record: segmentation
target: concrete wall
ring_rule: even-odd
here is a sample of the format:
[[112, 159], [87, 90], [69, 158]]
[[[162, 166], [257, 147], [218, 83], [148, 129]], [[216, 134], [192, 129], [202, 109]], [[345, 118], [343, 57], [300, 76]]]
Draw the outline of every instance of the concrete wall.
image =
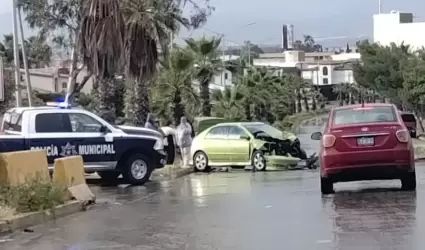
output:
[[389, 13], [374, 14], [373, 19], [373, 41], [379, 43], [383, 45], [389, 45], [393, 42], [398, 45], [404, 42], [404, 44], [409, 45], [414, 49], [418, 49], [425, 45], [425, 22], [413, 22], [413, 13], [402, 13], [397, 11], [393, 11]]
[[[60, 74], [55, 73], [55, 69], [49, 68], [44, 69], [31, 69], [30, 74], [31, 84], [33, 89], [42, 92], [59, 92], [66, 91], [68, 79], [68, 75]], [[88, 93], [91, 91], [93, 84], [93, 79], [89, 79], [81, 92]], [[81, 82], [86, 75], [86, 71], [84, 70], [77, 76], [77, 82]], [[25, 71], [21, 69], [22, 76], [25, 80]], [[26, 80], [22, 81], [22, 85], [26, 86]], [[22, 91], [23, 95], [26, 95], [26, 91]]]
[[[306, 79], [311, 80], [312, 84], [318, 86], [330, 85], [334, 84], [347, 83], [355, 83], [355, 81], [353, 75], [353, 71], [349, 69], [341, 70], [335, 70], [336, 65], [319, 65], [319, 71], [315, 70], [317, 69], [303, 71], [302, 74], [303, 79]], [[326, 77], [323, 73], [323, 70], [326, 66], [328, 69], [328, 74]], [[326, 84], [324, 79], [328, 79]]]
[[[50, 69], [34, 69], [30, 71], [31, 78], [31, 82], [33, 89], [42, 92], [59, 92], [66, 91], [68, 79], [68, 75], [60, 74], [55, 74], [53, 69], [49, 68]], [[210, 84], [210, 87], [212, 90], [217, 89], [223, 89], [227, 86], [232, 86], [232, 78], [233, 76], [231, 71], [227, 70], [215, 76]], [[83, 89], [82, 92], [86, 93], [90, 93], [93, 86], [93, 80], [92, 78], [88, 80]], [[86, 75], [86, 71], [83, 70], [77, 77], [77, 82], [81, 82]], [[199, 85], [194, 81], [194, 88], [197, 90]], [[26, 95], [26, 91], [25, 90], [21, 91], [24, 98]], [[25, 77], [25, 72], [26, 71], [22, 70], [23, 77]], [[25, 79], [22, 83], [22, 86], [26, 84]]]

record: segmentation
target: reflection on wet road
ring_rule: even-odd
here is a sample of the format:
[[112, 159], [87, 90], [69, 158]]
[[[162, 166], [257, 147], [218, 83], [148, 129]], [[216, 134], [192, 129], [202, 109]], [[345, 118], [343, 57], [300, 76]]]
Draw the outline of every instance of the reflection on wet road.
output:
[[[424, 249], [425, 245], [425, 166], [418, 166], [418, 192], [409, 192], [399, 191], [400, 185], [399, 181], [374, 181], [336, 184], [336, 193], [325, 197], [320, 195], [318, 170], [255, 173], [239, 171], [227, 173], [195, 174], [167, 183], [150, 183], [145, 187], [97, 187], [95, 191], [100, 195], [100, 204], [89, 211], [61, 219], [54, 223], [33, 228], [35, 233], [17, 233], [11, 236], [13, 241], [0, 244], [0, 249], [50, 250], [69, 249], [75, 250], [96, 249], [176, 249], [199, 250], [207, 249], [234, 250], [285, 249], [289, 250], [334, 249], [351, 250]], [[315, 127], [302, 128], [301, 140], [310, 154], [316, 151], [319, 143], [310, 141], [310, 133], [321, 128]]]

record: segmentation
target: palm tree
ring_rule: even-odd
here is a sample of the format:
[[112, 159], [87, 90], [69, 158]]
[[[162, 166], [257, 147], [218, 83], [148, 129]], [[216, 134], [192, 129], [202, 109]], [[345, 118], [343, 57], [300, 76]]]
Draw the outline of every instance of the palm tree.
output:
[[119, 0], [90, 0], [85, 3], [82, 16], [81, 27], [78, 38], [79, 49], [82, 55], [83, 61], [89, 71], [94, 72], [98, 86], [99, 98], [99, 110], [102, 116], [110, 116], [108, 114], [115, 114], [116, 108], [114, 104], [115, 90], [115, 84], [114, 80], [115, 74], [119, 73], [122, 65], [122, 57], [124, 46], [125, 24], [120, 11]]
[[279, 76], [274, 79], [271, 84], [269, 88], [268, 88], [272, 96], [270, 99], [271, 104], [270, 113], [274, 115], [274, 120], [282, 120], [288, 115], [292, 115], [293, 111], [295, 99], [293, 95], [294, 91], [293, 87], [295, 78], [291, 75], [282, 75], [284, 76]]
[[79, 48], [83, 57], [84, 64], [95, 74], [99, 87], [99, 112], [116, 112], [112, 100], [115, 87], [114, 79], [115, 75], [125, 72], [126, 80], [130, 86], [128, 91], [132, 96], [127, 98], [131, 103], [131, 108], [126, 108], [127, 113], [131, 113], [133, 124], [140, 125], [145, 122], [149, 109], [149, 92], [148, 87], [153, 80], [156, 72], [159, 59], [158, 51], [160, 47], [164, 55], [168, 54], [170, 33], [178, 30], [179, 24], [188, 25], [189, 21], [182, 17], [182, 12], [179, 8], [178, 3], [158, 0], [149, 1], [135, 0], [88, 0], [84, 5], [82, 17], [81, 30], [78, 35], [79, 41]]
[[214, 37], [210, 38], [203, 37], [197, 40], [190, 38], [186, 40], [188, 53], [193, 55], [194, 61], [194, 65], [196, 70], [195, 74], [195, 78], [199, 83], [200, 90], [201, 108], [201, 112], [203, 116], [211, 116], [210, 90], [209, 85], [215, 75], [219, 74], [223, 69], [223, 63], [219, 57], [219, 51], [221, 40], [222, 39]]
[[199, 105], [199, 99], [196, 93], [192, 87], [193, 67], [193, 58], [188, 54], [179, 48], [175, 48], [171, 53], [159, 77], [155, 90], [162, 96], [156, 100], [160, 103], [156, 105], [159, 109], [161, 114], [165, 113], [165, 109], [171, 110], [172, 116], [176, 124], [180, 123], [180, 118], [186, 114], [186, 106], [195, 106]]
[[250, 113], [250, 118], [255, 120], [272, 122], [283, 119], [286, 115], [291, 114], [294, 101], [295, 85], [298, 79], [294, 76], [285, 74], [281, 76], [276, 75], [276, 71], [264, 68], [252, 68], [243, 79], [242, 84], [247, 88], [244, 88], [246, 92], [244, 100], [245, 106], [244, 104], [245, 110], [250, 110], [246, 113]]
[[340, 84], [335, 84], [333, 87], [333, 92], [337, 94], [337, 98], [339, 101], [339, 106], [343, 106], [344, 104], [344, 100], [347, 94], [348, 93], [349, 93], [350, 84], [346, 83], [338, 83]]
[[135, 0], [126, 0], [121, 2], [122, 15], [125, 21], [125, 27], [126, 33], [124, 50], [126, 70], [126, 75], [135, 83], [130, 91], [133, 96], [133, 109], [130, 111], [134, 114], [132, 123], [136, 125], [140, 125], [144, 123], [150, 110], [149, 103], [149, 92], [148, 88], [153, 81], [157, 68], [159, 60], [159, 49], [164, 59], [168, 56], [168, 51], [171, 41], [171, 34], [178, 32], [180, 26], [188, 27], [190, 22], [184, 17], [178, 1], [167, 1], [155, 0], [151, 1]]
[[226, 86], [224, 90], [217, 90], [213, 91], [212, 96], [214, 103], [213, 111], [216, 116], [221, 117], [232, 120], [245, 120], [245, 114], [243, 104], [245, 90], [241, 90], [244, 86], [236, 84], [227, 88]]
[[273, 78], [273, 74], [266, 68], [251, 68], [247, 75], [242, 78], [242, 83], [245, 87], [245, 106], [249, 111], [249, 117], [254, 120], [261, 121], [265, 120], [267, 114], [266, 105], [267, 107], [267, 102], [270, 98], [268, 88]]

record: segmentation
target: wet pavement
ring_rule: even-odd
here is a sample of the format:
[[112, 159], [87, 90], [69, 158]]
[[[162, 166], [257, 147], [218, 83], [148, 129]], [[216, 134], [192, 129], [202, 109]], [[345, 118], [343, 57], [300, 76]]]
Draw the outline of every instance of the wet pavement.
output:
[[[99, 198], [99, 204], [88, 211], [73, 215], [42, 226], [34, 227], [32, 233], [19, 232], [3, 238], [11, 240], [0, 244], [1, 250], [60, 250], [119, 249], [164, 250], [175, 249], [198, 250], [208, 249], [233, 250], [255, 250], [264, 249], [271, 250], [350, 249], [375, 250], [423, 250], [425, 245], [425, 165], [418, 165], [418, 188], [416, 192], [400, 191], [400, 181], [374, 181], [336, 184], [336, 193], [325, 197], [320, 195], [318, 170], [278, 172], [255, 172], [234, 171], [227, 173], [196, 174], [168, 182], [153, 182], [143, 187], [120, 186], [116, 187], [93, 187]], [[300, 140], [310, 154], [317, 150], [318, 143], [310, 140], [310, 133], [321, 128], [310, 126], [301, 129]]]

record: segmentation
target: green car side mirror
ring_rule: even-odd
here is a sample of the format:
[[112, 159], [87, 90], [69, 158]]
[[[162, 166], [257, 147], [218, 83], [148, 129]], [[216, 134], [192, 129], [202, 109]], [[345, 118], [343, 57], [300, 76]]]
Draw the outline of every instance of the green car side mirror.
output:
[[247, 135], [242, 135], [241, 134], [240, 139], [249, 140], [250, 140], [250, 137]]

